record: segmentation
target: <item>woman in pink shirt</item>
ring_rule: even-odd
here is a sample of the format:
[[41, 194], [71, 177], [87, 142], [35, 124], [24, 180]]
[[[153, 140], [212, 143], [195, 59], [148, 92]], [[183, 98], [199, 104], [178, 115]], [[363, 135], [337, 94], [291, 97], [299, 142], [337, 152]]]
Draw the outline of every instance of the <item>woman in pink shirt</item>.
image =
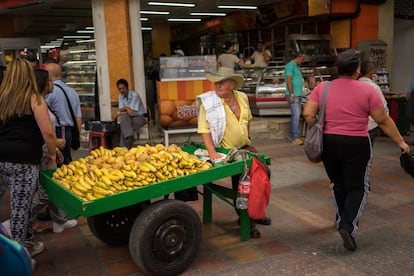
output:
[[[385, 111], [384, 105], [376, 91], [369, 85], [357, 80], [360, 70], [360, 53], [352, 49], [348, 49], [338, 55], [338, 70], [339, 78], [332, 81], [329, 87], [326, 102], [323, 148], [323, 163], [328, 176], [331, 182], [337, 218], [336, 225], [344, 244], [345, 249], [356, 251], [356, 245], [354, 237], [358, 227], [358, 220], [365, 205], [369, 189], [369, 175], [371, 167], [372, 148], [368, 133], [368, 120], [369, 114], [384, 132], [400, 147], [403, 153], [409, 152], [409, 148], [392, 120]], [[313, 90], [304, 109], [304, 118], [310, 127], [316, 122], [316, 116], [321, 105], [323, 90], [327, 82], [323, 82]]]

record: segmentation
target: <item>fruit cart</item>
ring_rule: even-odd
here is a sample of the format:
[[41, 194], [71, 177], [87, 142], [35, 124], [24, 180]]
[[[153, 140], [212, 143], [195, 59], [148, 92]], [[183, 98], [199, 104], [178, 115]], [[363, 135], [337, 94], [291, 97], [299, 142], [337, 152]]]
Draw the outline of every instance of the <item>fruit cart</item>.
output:
[[[91, 231], [99, 240], [111, 245], [120, 245], [128, 243], [131, 257], [137, 266], [150, 275], [176, 275], [186, 270], [196, 257], [202, 236], [202, 224], [196, 211], [188, 204], [180, 200], [167, 199], [169, 194], [201, 185], [203, 186], [203, 224], [209, 224], [212, 220], [212, 194], [232, 205], [236, 195], [231, 189], [212, 183], [213, 181], [242, 173], [244, 168], [244, 161], [237, 161], [230, 163], [218, 163], [209, 169], [191, 174], [163, 181], [157, 183], [104, 197], [95, 200], [85, 201], [60, 185], [52, 177], [54, 170], [45, 171], [41, 173], [40, 179], [49, 196], [49, 200], [63, 210], [69, 216], [73, 218], [80, 216], [86, 217]], [[240, 220], [241, 228], [241, 240], [246, 242], [250, 237], [250, 221], [246, 210], [241, 210]], [[183, 151], [192, 154], [200, 146], [193, 145], [182, 147]], [[270, 157], [259, 154], [258, 157], [266, 164], [270, 163]], [[249, 167], [251, 164], [251, 157], [249, 154], [246, 161]], [[219, 149], [220, 152], [226, 154], [229, 150]]]

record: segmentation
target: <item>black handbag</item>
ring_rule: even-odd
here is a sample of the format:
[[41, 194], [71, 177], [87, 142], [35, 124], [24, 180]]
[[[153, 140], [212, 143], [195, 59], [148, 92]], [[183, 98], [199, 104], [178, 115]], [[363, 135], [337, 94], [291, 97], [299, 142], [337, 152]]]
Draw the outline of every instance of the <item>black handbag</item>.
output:
[[80, 132], [77, 126], [77, 122], [71, 105], [66, 93], [62, 87], [60, 85], [56, 84], [55, 84], [57, 87], [61, 89], [66, 99], [71, 115], [74, 125], [72, 129], [72, 139], [71, 148], [74, 150], [76, 150], [80, 148]]

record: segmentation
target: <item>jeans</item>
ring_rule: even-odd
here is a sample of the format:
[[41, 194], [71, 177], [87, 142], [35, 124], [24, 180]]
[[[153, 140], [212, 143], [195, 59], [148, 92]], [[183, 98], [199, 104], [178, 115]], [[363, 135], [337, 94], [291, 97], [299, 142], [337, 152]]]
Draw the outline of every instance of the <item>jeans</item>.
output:
[[290, 103], [290, 96], [286, 96], [286, 99], [291, 110], [291, 116], [290, 131], [289, 138], [293, 140], [300, 138], [300, 128], [299, 128], [301, 112], [302, 108], [301, 103], [301, 96], [295, 96], [294, 99], [294, 104]]

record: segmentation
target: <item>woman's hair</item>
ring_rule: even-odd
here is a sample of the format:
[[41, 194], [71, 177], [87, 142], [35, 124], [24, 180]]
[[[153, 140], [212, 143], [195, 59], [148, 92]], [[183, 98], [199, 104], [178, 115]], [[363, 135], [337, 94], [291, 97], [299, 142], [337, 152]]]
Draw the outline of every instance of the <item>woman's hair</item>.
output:
[[338, 74], [344, 76], [352, 76], [356, 71], [358, 67], [361, 63], [360, 52], [353, 49], [348, 49], [343, 52], [341, 52], [338, 56], [337, 69], [338, 67]]
[[36, 82], [38, 87], [39, 93], [43, 95], [43, 96], [49, 92], [45, 90], [50, 87], [48, 87], [49, 79], [49, 75], [48, 71], [41, 69], [35, 69], [35, 74]]
[[375, 70], [375, 63], [370, 61], [364, 61], [361, 65], [361, 71], [360, 69], [361, 73], [360, 71], [361, 76], [367, 75], [370, 72]]
[[38, 104], [41, 104], [41, 100], [42, 98], [38, 90], [35, 77], [34, 71], [30, 63], [26, 60], [22, 58], [13, 59], [8, 65], [4, 73], [3, 83], [0, 86], [0, 121], [5, 121], [12, 117], [17, 115], [19, 116], [30, 113], [32, 96], [35, 95]]
[[225, 41], [224, 46], [223, 44], [223, 48], [226, 50], [224, 51], [228, 51], [235, 43], [232, 41]]

